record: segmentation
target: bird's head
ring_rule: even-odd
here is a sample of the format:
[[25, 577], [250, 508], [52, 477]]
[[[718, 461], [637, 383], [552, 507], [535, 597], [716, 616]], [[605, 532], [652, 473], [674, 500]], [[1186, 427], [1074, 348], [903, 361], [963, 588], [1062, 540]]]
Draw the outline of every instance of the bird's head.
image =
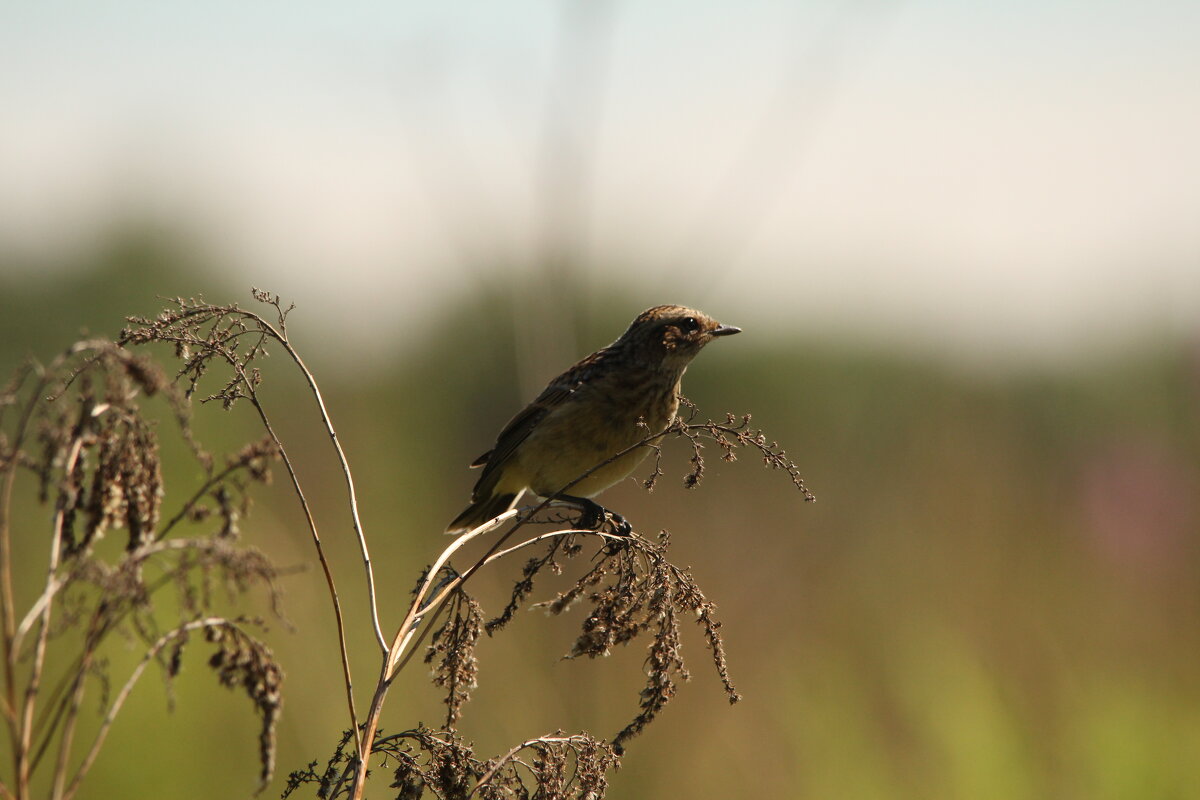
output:
[[638, 357], [648, 363], [681, 370], [692, 360], [707, 343], [718, 337], [732, 335], [740, 332], [740, 328], [721, 324], [702, 312], [687, 307], [672, 305], [664, 305], [650, 308], [639, 315], [615, 344], [627, 347]]

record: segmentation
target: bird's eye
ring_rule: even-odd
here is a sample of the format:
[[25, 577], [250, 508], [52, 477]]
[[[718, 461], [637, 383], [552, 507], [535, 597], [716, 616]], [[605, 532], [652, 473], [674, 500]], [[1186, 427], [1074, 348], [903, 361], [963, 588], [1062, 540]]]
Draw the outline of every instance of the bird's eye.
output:
[[699, 322], [693, 317], [686, 317], [681, 322], [681, 328], [686, 332], [695, 332], [699, 327]]

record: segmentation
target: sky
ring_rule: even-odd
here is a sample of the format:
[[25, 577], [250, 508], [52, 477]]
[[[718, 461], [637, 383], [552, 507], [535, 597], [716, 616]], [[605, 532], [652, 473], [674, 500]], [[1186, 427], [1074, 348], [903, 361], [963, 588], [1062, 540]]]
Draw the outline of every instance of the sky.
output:
[[4, 3], [0, 17], [0, 246], [50, 261], [92, 245], [121, 218], [140, 215], [194, 231], [229, 275], [290, 297], [329, 324], [352, 327], [375, 309], [410, 321], [490, 277], [531, 272], [547, 252], [568, 252], [595, 283], [615, 281], [646, 303], [686, 302], [743, 324], [748, 316], [813, 335], [885, 341], [969, 358], [1073, 354], [1147, 337], [1197, 334], [1200, 300], [1200, 2], [931, 0], [906, 2], [694, 2], [164, 3], [112, 1]]

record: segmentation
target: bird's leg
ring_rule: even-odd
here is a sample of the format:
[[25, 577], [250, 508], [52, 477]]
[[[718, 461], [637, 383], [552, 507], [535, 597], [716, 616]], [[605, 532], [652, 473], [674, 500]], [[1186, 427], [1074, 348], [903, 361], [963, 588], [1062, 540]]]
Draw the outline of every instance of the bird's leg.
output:
[[559, 495], [558, 499], [579, 509], [581, 513], [578, 525], [582, 528], [592, 530], [598, 530], [607, 522], [612, 522], [612, 532], [619, 536], [629, 536], [632, 532], [632, 526], [619, 514], [607, 509], [590, 499], [568, 495]]

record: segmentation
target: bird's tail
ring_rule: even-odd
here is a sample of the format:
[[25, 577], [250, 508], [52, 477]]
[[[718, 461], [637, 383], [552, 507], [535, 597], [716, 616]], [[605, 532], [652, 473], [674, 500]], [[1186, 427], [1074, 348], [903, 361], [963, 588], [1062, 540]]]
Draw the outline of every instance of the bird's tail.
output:
[[475, 502], [455, 518], [448, 526], [446, 530], [446, 534], [455, 534], [470, 530], [499, 515], [509, 510], [517, 499], [517, 494], [512, 493], [491, 496]]

